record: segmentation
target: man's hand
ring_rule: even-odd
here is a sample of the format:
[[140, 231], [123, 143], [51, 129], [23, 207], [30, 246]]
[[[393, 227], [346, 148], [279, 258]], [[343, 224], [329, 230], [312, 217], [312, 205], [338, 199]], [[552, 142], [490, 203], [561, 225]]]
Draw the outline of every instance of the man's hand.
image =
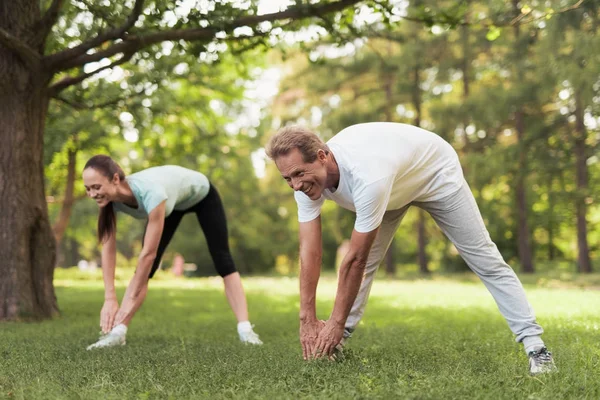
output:
[[325, 321], [314, 319], [316, 320], [310, 321], [300, 321], [300, 341], [302, 346], [303, 354], [303, 359], [308, 360], [313, 353], [319, 333], [323, 329], [325, 325]]
[[119, 308], [118, 300], [114, 299], [106, 299], [103, 306], [101, 310], [100, 323], [101, 330], [103, 334], [107, 333], [112, 329], [114, 325], [115, 317]]
[[324, 326], [320, 331], [317, 338], [315, 346], [313, 348], [312, 356], [315, 358], [319, 358], [323, 356], [327, 356], [331, 358], [333, 356], [336, 346], [342, 341], [344, 330], [344, 324], [337, 323], [332, 319], [327, 320], [324, 325]]

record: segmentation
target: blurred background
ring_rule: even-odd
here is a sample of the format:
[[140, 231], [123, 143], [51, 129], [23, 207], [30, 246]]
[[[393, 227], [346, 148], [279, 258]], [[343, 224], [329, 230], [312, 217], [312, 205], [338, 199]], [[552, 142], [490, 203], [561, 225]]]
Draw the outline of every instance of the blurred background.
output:
[[[47, 200], [58, 250], [57, 267], [90, 270], [99, 265], [100, 249], [96, 239], [97, 204], [86, 198], [80, 171], [88, 158], [99, 153], [112, 155], [128, 174], [156, 165], [176, 164], [203, 172], [216, 185], [225, 203], [233, 252], [239, 270], [244, 274], [294, 275], [298, 268], [297, 214], [292, 192], [265, 155], [263, 146], [277, 129], [288, 124], [303, 124], [315, 130], [325, 141], [350, 124], [372, 121], [389, 121], [413, 124], [437, 133], [454, 146], [494, 242], [516, 271], [551, 276], [582, 276], [600, 268], [600, 208], [597, 197], [600, 190], [600, 14], [598, 1], [392, 1], [354, 2], [341, 12], [265, 25], [260, 29], [242, 27], [207, 42], [163, 41], [133, 54], [127, 63], [107, 68], [60, 93], [50, 104], [46, 122], [44, 162]], [[429, 216], [413, 207], [404, 220], [380, 271], [390, 277], [416, 276], [467, 271], [466, 265]], [[209, 14], [214, 18], [247, 7], [259, 15], [273, 13], [305, 2], [266, 1], [254, 2], [157, 2], [155, 11], [145, 13], [145, 24], [174, 29]], [[85, 35], [104, 26], [99, 21], [123, 20], [130, 10], [126, 7], [73, 0], [65, 9], [48, 44], [51, 49], [73, 48]], [[163, 268], [187, 276], [215, 275], [200, 227], [193, 215], [185, 218], [163, 259]], [[352, 230], [355, 215], [327, 202], [323, 209], [324, 270], [334, 271]], [[135, 267], [145, 223], [121, 216], [118, 226], [118, 267]], [[79, 73], [87, 73], [111, 64], [105, 59], [82, 66]]]

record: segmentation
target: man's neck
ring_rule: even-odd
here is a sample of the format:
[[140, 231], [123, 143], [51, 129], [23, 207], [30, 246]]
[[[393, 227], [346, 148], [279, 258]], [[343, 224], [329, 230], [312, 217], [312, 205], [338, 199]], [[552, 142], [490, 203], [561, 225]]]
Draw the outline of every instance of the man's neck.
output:
[[340, 175], [339, 166], [335, 158], [334, 154], [330, 150], [329, 155], [330, 158], [327, 164], [327, 179], [326, 188], [333, 191], [337, 189], [339, 185]]

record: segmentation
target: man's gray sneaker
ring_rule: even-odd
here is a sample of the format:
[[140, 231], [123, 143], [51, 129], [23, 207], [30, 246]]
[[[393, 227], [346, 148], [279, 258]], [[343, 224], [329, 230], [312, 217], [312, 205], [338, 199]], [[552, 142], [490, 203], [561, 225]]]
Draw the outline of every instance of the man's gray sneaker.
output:
[[545, 373], [554, 372], [558, 370], [555, 364], [551, 352], [545, 347], [540, 348], [540, 349], [529, 352], [529, 364], [530, 374], [533, 375], [543, 374]]
[[335, 360], [333, 361], [341, 362], [345, 360], [345, 357], [344, 348], [348, 339], [349, 338], [343, 337], [338, 345], [336, 345], [332, 355], [330, 359]]

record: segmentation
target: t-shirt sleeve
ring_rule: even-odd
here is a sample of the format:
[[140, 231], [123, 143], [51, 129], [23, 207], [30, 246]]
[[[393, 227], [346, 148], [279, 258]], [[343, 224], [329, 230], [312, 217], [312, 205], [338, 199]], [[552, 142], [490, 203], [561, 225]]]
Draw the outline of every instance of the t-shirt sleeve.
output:
[[297, 190], [294, 194], [295, 199], [297, 203], [298, 211], [298, 222], [306, 222], [311, 221], [318, 217], [321, 212], [321, 208], [325, 198], [322, 196], [316, 201], [311, 200], [307, 195]]
[[160, 203], [168, 199], [168, 195], [163, 187], [156, 185], [151, 186], [153, 187], [147, 187], [144, 193], [142, 200], [144, 208], [149, 216], [153, 209], [157, 207]]
[[394, 180], [394, 176], [389, 176], [370, 183], [358, 186], [353, 196], [356, 210], [356, 219], [354, 228], [357, 232], [364, 233], [370, 232], [379, 227], [382, 221], [388, 205]]

